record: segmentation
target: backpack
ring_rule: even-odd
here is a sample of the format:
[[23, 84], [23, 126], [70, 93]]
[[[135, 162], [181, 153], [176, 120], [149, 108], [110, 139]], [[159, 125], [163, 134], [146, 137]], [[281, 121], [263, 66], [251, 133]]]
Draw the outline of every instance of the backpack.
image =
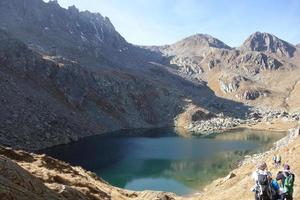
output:
[[271, 186], [270, 191], [271, 189], [271, 194], [272, 198], [270, 199], [278, 199], [279, 195], [279, 191], [280, 187], [277, 181], [276, 180], [272, 180], [271, 182]]
[[283, 184], [283, 192], [288, 194], [291, 195], [293, 194], [293, 187], [294, 185], [295, 175], [291, 173], [284, 173], [285, 179], [284, 183]]
[[262, 196], [270, 196], [271, 190], [270, 192], [271, 185], [269, 179], [268, 174], [258, 174], [257, 185], [258, 183], [259, 189], [259, 195]]

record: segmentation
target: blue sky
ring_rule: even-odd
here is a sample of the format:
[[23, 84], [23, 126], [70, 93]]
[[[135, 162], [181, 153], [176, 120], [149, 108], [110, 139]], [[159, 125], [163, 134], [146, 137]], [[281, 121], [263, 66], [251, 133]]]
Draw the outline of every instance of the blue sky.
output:
[[119, 33], [128, 41], [135, 44], [148, 45], [160, 45], [173, 43], [188, 36], [198, 33], [204, 33], [209, 34], [221, 40], [231, 46], [239, 46], [251, 34], [256, 31], [267, 32], [271, 33], [287, 41], [295, 44], [300, 42], [300, 0], [57, 0], [63, 8], [73, 4], [81, 10], [89, 10], [93, 12], [98, 12], [104, 16], [109, 17]]

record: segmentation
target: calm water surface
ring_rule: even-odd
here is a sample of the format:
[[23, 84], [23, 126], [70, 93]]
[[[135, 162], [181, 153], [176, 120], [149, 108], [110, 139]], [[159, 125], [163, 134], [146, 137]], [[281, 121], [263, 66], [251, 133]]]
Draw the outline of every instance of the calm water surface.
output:
[[217, 178], [227, 175], [231, 169], [235, 167], [238, 161], [246, 155], [260, 152], [271, 148], [274, 142], [285, 136], [286, 133], [280, 132], [272, 132], [248, 130], [246, 129], [233, 131], [219, 135], [207, 137], [192, 137], [188, 138], [178, 136], [174, 131], [166, 129], [154, 130], [139, 130], [119, 132], [109, 136], [92, 136], [71, 144], [58, 146], [43, 150], [41, 153], [45, 153], [61, 160], [67, 161], [72, 164], [81, 166], [96, 173], [111, 184], [120, 187], [133, 190], [157, 190], [174, 192], [181, 195], [189, 194], [201, 189], [205, 185]]

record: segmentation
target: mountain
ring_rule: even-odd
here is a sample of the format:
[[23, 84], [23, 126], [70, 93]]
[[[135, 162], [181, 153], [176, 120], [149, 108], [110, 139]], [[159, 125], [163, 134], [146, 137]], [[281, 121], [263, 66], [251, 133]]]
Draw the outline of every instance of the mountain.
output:
[[60, 7], [56, 0], [46, 3], [41, 0], [0, 0], [0, 144], [13, 148], [0, 147], [0, 183], [6, 187], [0, 187], [1, 197], [27, 199], [163, 199], [177, 198], [172, 194], [149, 192], [133, 192], [112, 187], [91, 173], [81, 169], [42, 155], [31, 154], [11, 148], [34, 150], [72, 142], [88, 136], [127, 129], [174, 127], [181, 135], [208, 134], [239, 127], [269, 128], [278, 124], [287, 127], [299, 122], [300, 117], [300, 57], [299, 48], [268, 33], [253, 33], [240, 48], [232, 48], [214, 37], [204, 34], [193, 35], [170, 45], [145, 47], [128, 43], [115, 29], [109, 18], [88, 11], [80, 12], [74, 5], [66, 9]]
[[[217, 39], [207, 35], [200, 34], [189, 37], [171, 45], [156, 47], [147, 47], [153, 51], [159, 52], [164, 56], [168, 58], [168, 64], [179, 72], [183, 77], [187, 76], [197, 80], [205, 81], [210, 88], [214, 91], [217, 96], [222, 97], [247, 104], [255, 107], [297, 110], [294, 103], [287, 104], [288, 96], [300, 77], [297, 75], [299, 68], [299, 58], [298, 52], [295, 46], [268, 33], [264, 33], [256, 32], [247, 39], [240, 48], [232, 48]], [[289, 88], [288, 90], [282, 88]]]
[[[289, 44], [275, 37], [267, 50], [247, 49], [247, 40], [240, 49], [234, 49], [217, 39], [205, 34], [193, 35], [170, 45], [149, 47], [136, 46], [127, 42], [116, 30], [108, 18], [88, 11], [81, 12], [74, 6], [64, 9], [55, 1], [46, 3], [41, 0], [1, 0], [0, 5], [0, 87], [1, 91], [0, 118], [1, 144], [26, 149], [38, 149], [69, 142], [88, 136], [122, 129], [145, 128], [152, 128], [183, 125], [185, 127], [192, 127], [203, 119], [208, 121], [207, 126], [197, 132], [229, 128], [218, 121], [219, 117], [231, 121], [230, 126], [235, 126], [247, 119], [251, 106], [263, 109], [276, 109], [294, 112], [298, 110], [297, 99], [299, 66], [296, 61], [297, 50], [295, 50], [293, 59], [277, 55], [280, 49], [290, 49]], [[257, 40], [263, 47], [267, 40]], [[275, 47], [276, 53], [272, 52]]]
[[67, 9], [61, 8], [56, 1], [50, 1], [48, 4], [40, 0], [2, 0], [0, 3], [0, 25], [1, 29], [6, 30], [27, 44], [39, 51], [53, 55], [59, 55], [78, 62], [86, 66], [93, 67], [113, 66], [116, 67], [139, 67], [146, 64], [149, 57], [156, 59], [154, 55], [149, 55], [142, 49], [128, 43], [116, 30], [108, 18], [103, 16], [98, 13], [92, 13], [88, 11], [80, 12], [74, 5]]
[[179, 54], [183, 56], [187, 55], [191, 56], [192, 55], [197, 56], [201, 56], [211, 49], [213, 48], [224, 49], [231, 49], [230, 47], [221, 41], [209, 35], [205, 34], [198, 34], [191, 36], [177, 42], [171, 45], [162, 46], [161, 51], [168, 55], [172, 56], [173, 55], [179, 55]]
[[[165, 64], [168, 64], [177, 69], [181, 73], [189, 75], [197, 74], [201, 74], [204, 72], [203, 68], [200, 63], [203, 58], [208, 54], [214, 51], [221, 50], [231, 50], [231, 47], [230, 47], [221, 41], [207, 34], [196, 34], [179, 41], [175, 43], [170, 45], [161, 46], [157, 46], [143, 47], [155, 52], [160, 52], [163, 56], [167, 58]], [[198, 79], [197, 77], [192, 77]]]
[[186, 104], [182, 97], [190, 95], [193, 100], [199, 103], [207, 101], [207, 97], [213, 99], [213, 93], [204, 85], [196, 85], [175, 75], [159, 67], [150, 68], [146, 75], [139, 72], [124, 71], [113, 67], [109, 68], [91, 69], [65, 58], [55, 57], [41, 54], [29, 48], [26, 44], [4, 32], [0, 32], [0, 61], [1, 93], [0, 98], [1, 102], [0, 109], [2, 114], [0, 118], [1, 123], [0, 127], [1, 135], [0, 142], [10, 146], [33, 149], [69, 142], [85, 136], [127, 128], [146, 128], [172, 125], [174, 119]]
[[279, 56], [281, 56], [292, 57], [296, 49], [294, 45], [290, 44], [287, 42], [282, 40], [271, 34], [267, 33], [255, 32], [255, 33], [248, 37], [241, 47], [240, 48], [241, 50], [248, 51], [258, 51], [263, 52], [274, 53]]
[[269, 52], [260, 52], [252, 50], [245, 50], [233, 49], [221, 41], [208, 35], [198, 34], [197, 35], [191, 36], [173, 44], [159, 47], [150, 47], [151, 50], [161, 52], [161, 54], [169, 58], [169, 64], [174, 67], [183, 74], [197, 78], [207, 80], [209, 72], [212, 68], [219, 67], [225, 69], [231, 69], [236, 72], [247, 74], [251, 76], [258, 73], [259, 71], [267, 69], [277, 69], [283, 65], [281, 61], [268, 53]]
[[224, 110], [228, 107], [235, 106], [235, 103], [220, 99], [201, 81], [196, 81], [188, 77], [183, 77], [175, 70], [163, 64], [166, 58], [161, 54], [127, 43], [113, 27], [107, 18], [88, 12], [79, 12], [74, 6], [64, 10], [55, 2], [45, 3], [41, 0], [2, 0], [0, 6], [0, 22], [1, 26], [0, 35], [0, 72], [1, 82], [0, 109], [2, 114], [0, 118], [0, 143], [9, 146], [27, 149], [38, 149], [69, 142], [91, 135], [123, 129], [164, 127], [173, 126], [175, 117], [185, 110], [190, 101], [212, 112], [222, 112], [216, 105]]

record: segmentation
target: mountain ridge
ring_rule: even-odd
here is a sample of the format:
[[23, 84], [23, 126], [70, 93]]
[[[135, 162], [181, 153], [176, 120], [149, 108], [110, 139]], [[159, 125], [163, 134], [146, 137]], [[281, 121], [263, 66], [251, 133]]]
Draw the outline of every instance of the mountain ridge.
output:
[[142, 49], [129, 43], [116, 31], [109, 18], [105, 17], [98, 13], [92, 13], [88, 11], [80, 11], [74, 6], [67, 9], [60, 7], [58, 3], [51, 2], [47, 3], [40, 0], [31, 0], [27, 1], [21, 0], [4, 0], [0, 2], [0, 28], [6, 30], [13, 34], [22, 41], [45, 54], [59, 55], [78, 62], [88, 67], [129, 67], [133, 68], [142, 65], [147, 65], [148, 59], [153, 60], [157, 60], [161, 58], [150, 52], [146, 52]]

